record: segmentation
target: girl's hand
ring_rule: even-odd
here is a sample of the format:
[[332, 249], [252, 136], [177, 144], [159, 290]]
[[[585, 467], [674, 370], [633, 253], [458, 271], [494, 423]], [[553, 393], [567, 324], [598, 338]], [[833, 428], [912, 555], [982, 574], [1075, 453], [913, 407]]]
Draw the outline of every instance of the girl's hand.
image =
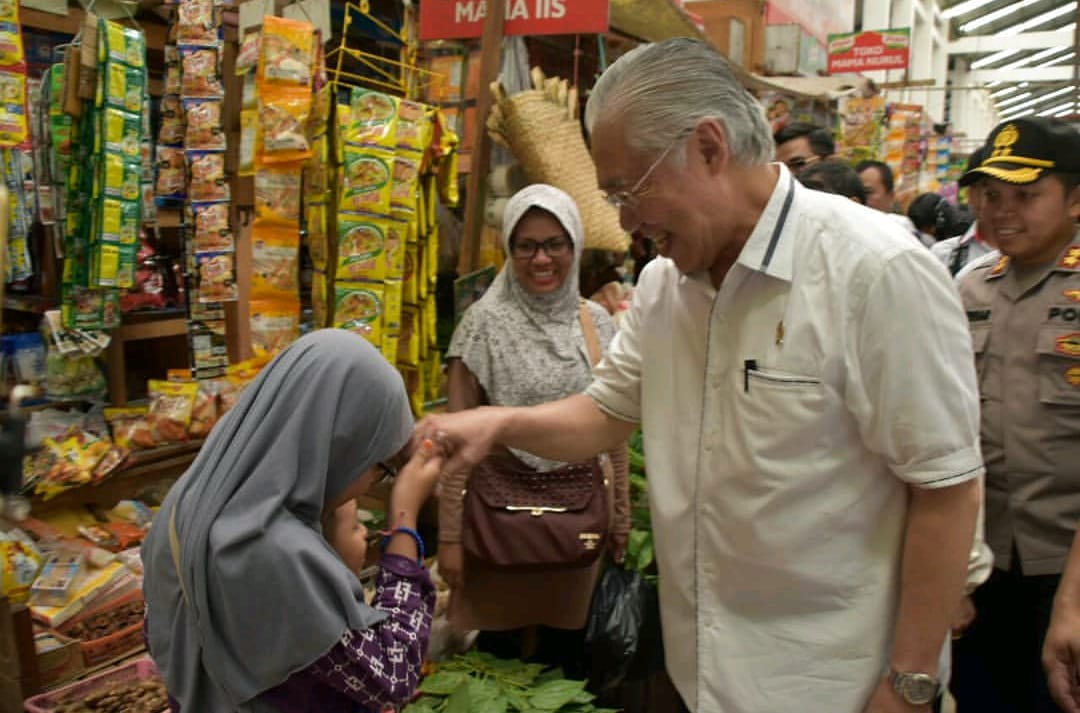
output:
[[408, 463], [398, 472], [390, 499], [389, 524], [391, 528], [402, 526], [411, 527], [415, 524], [417, 513], [433, 492], [438, 482], [443, 463], [443, 456], [430, 439], [424, 439], [419, 444]]

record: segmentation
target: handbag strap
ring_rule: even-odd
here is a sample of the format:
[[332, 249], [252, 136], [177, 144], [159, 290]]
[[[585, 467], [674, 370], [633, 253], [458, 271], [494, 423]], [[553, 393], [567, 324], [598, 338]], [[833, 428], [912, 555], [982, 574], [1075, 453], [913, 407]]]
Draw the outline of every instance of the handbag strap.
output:
[[581, 298], [579, 317], [585, 339], [591, 366], [595, 366], [601, 360], [601, 352], [593, 320], [586, 300]]

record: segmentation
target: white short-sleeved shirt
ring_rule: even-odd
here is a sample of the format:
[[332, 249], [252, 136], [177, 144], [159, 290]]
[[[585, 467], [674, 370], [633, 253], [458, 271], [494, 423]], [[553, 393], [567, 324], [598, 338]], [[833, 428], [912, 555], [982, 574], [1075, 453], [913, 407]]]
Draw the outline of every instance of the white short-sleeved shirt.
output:
[[889, 218], [846, 199], [803, 189], [781, 165], [780, 178], [766, 209], [719, 291], [705, 274], [682, 276], [670, 260], [657, 258], [642, 274], [632, 307], [587, 393], [608, 414], [643, 425], [668, 669], [690, 708], [705, 713], [805, 710], [859, 713], [885, 669], [894, 625], [909, 484], [932, 488], [960, 483], [983, 474], [978, 444], [978, 400], [970, 336], [956, 291], [942, 265]]
[[[974, 222], [963, 235], [950, 238], [938, 242], [930, 248], [932, 254], [940, 260], [947, 268], [951, 268], [956, 251], [966, 248], [967, 252], [962, 258], [961, 270], [994, 251], [993, 247], [981, 240], [976, 239], [977, 226]], [[954, 277], [958, 280], [960, 273], [959, 269]]]

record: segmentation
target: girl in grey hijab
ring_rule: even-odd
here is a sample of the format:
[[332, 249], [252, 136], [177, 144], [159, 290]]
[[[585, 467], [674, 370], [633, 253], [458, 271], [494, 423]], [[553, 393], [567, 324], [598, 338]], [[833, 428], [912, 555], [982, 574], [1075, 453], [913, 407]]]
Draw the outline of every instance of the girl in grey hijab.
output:
[[324, 537], [323, 524], [331, 512], [351, 500], [410, 440], [413, 422], [401, 377], [362, 337], [339, 330], [322, 330], [302, 338], [278, 355], [245, 390], [238, 402], [211, 433], [194, 464], [169, 492], [142, 548], [149, 651], [160, 668], [177, 711], [203, 713], [379, 710], [384, 703], [407, 699], [416, 684], [430, 626], [433, 596], [430, 578], [417, 562], [420, 543], [414, 540], [416, 513], [436, 484], [441, 461], [426, 442], [399, 475], [390, 501], [393, 535], [382, 561], [373, 605], [365, 604], [361, 584]]

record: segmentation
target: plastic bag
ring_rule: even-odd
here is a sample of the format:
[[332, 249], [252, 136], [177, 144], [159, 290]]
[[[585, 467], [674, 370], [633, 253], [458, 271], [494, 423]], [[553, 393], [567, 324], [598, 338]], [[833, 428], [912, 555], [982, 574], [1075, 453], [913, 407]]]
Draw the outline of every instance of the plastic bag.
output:
[[605, 570], [594, 592], [586, 629], [586, 645], [591, 657], [592, 672], [589, 679], [599, 692], [614, 690], [626, 677], [639, 650], [642, 629], [646, 618], [648, 599], [648, 586], [639, 573], [610, 564]]

